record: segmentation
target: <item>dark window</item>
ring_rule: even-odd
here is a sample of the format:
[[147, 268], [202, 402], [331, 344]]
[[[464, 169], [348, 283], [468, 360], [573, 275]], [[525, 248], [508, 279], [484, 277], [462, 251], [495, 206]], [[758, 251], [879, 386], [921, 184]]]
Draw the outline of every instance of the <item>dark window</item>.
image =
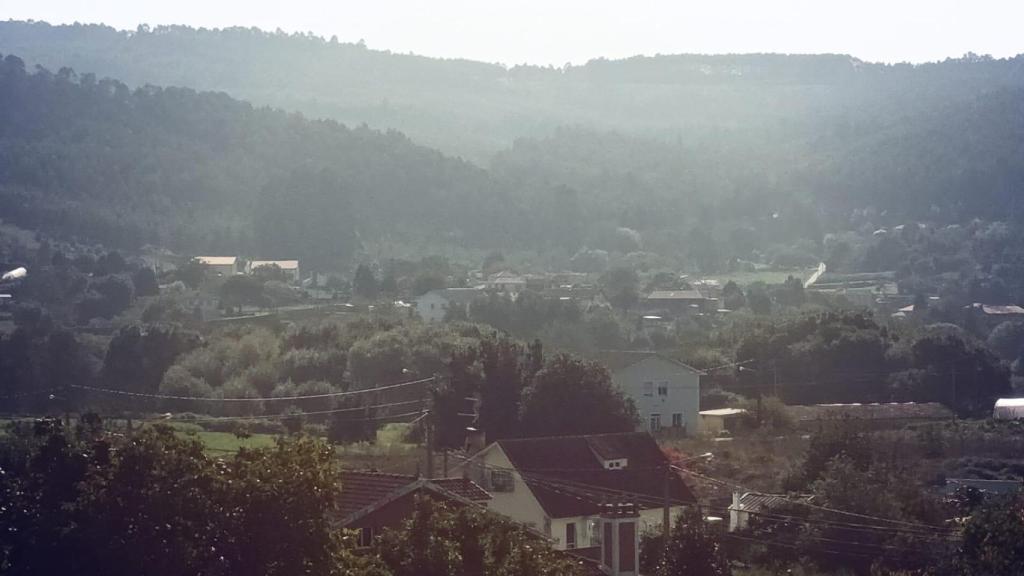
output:
[[490, 480], [492, 492], [514, 492], [514, 480], [511, 472], [507, 471], [491, 471]]
[[658, 395], [661, 396], [668, 396], [668, 382], [661, 382], [658, 387]]
[[605, 566], [612, 567], [613, 561], [613, 527], [611, 522], [603, 522], [603, 557]]
[[682, 418], [682, 413], [676, 413], [672, 415], [672, 426], [678, 428], [682, 427], [683, 423]]
[[374, 531], [372, 527], [364, 527], [360, 529], [359, 540], [359, 546], [364, 547], [368, 547], [372, 545]]
[[635, 570], [636, 526], [634, 522], [623, 522], [619, 524], [619, 572], [630, 572]]
[[566, 549], [576, 549], [576, 522], [569, 522], [566, 526]]
[[651, 414], [649, 422], [650, 422], [650, 431], [655, 432], [661, 429], [661, 421], [660, 414]]

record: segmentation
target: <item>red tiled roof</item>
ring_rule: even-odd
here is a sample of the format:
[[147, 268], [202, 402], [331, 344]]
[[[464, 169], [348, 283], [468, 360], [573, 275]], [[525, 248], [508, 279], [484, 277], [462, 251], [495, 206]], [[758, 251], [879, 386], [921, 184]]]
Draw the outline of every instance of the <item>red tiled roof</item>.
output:
[[[368, 507], [383, 501], [396, 492], [422, 479], [412, 475], [393, 474], [371, 471], [342, 471], [342, 487], [338, 513], [340, 518], [345, 518]], [[469, 479], [459, 478], [441, 478], [427, 480], [423, 488], [439, 488], [449, 493], [473, 502], [485, 502], [491, 498], [490, 494]]]
[[430, 480], [430, 483], [438, 486], [450, 492], [468, 500], [475, 502], [485, 502], [491, 499], [491, 495], [478, 485], [472, 481], [466, 478], [441, 478]]
[[[529, 474], [525, 480], [549, 517], [558, 518], [597, 514], [600, 503], [618, 498], [629, 501], [639, 495], [642, 508], [653, 508], [659, 506], [663, 495], [665, 469], [669, 462], [653, 438], [648, 433], [621, 433], [596, 435], [504, 440], [498, 442], [517, 470]], [[696, 502], [693, 493], [676, 473], [670, 476], [670, 498], [676, 502]], [[611, 470], [605, 469], [602, 460], [612, 460], [627, 458], [626, 468]]]
[[339, 503], [339, 513], [341, 517], [345, 517], [364, 508], [380, 501], [393, 492], [418, 480], [415, 476], [409, 475], [391, 474], [369, 471], [343, 471], [341, 495]]

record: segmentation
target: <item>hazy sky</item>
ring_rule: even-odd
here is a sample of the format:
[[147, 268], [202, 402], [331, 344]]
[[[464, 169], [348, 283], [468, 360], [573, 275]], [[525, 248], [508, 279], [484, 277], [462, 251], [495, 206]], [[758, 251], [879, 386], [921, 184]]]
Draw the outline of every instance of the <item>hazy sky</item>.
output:
[[51, 22], [103, 22], [119, 28], [134, 29], [138, 23], [221, 27], [237, 25], [292, 31], [308, 31], [349, 41], [364, 39], [370, 48], [445, 57], [462, 57], [510, 64], [525, 63], [548, 64], [581, 63], [596, 57], [618, 58], [637, 54], [738, 52], [847, 53], [869, 61], [926, 61], [960, 56], [970, 51], [1001, 57], [1024, 53], [1024, 0], [677, 0], [602, 1], [598, 0], [338, 0], [334, 1], [292, 0], [271, 2], [231, 0], [0, 0], [0, 18], [45, 20]]

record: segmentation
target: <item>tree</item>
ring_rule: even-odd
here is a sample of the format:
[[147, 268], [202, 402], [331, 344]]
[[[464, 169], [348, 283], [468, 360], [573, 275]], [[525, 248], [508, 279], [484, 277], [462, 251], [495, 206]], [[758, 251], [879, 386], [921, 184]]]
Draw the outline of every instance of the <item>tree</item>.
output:
[[565, 354], [559, 354], [549, 361], [543, 370], [539, 371], [524, 395], [521, 420], [522, 434], [527, 437], [622, 432], [634, 430], [638, 422], [638, 415], [634, 404], [615, 388], [606, 369], [598, 363], [582, 361]]
[[746, 291], [746, 300], [749, 307], [755, 314], [762, 315], [767, 315], [771, 313], [772, 307], [772, 301], [767, 286], [762, 282], [759, 281], [749, 284]]
[[154, 296], [159, 294], [159, 286], [155, 274], [151, 268], [145, 266], [138, 269], [132, 276], [132, 282], [136, 296]]
[[377, 297], [379, 289], [377, 280], [370, 267], [365, 264], [361, 264], [357, 267], [353, 281], [353, 290], [355, 294], [369, 300], [373, 300]]
[[453, 575], [478, 576], [493, 574], [505, 576], [575, 576], [580, 573], [580, 564], [566, 555], [552, 550], [544, 540], [511, 521], [472, 507], [455, 507], [418, 495], [412, 517], [403, 522], [399, 529], [385, 532], [375, 543], [374, 550], [394, 576], [446, 576]]
[[1024, 350], [1024, 322], [1014, 321], [1005, 321], [996, 326], [989, 335], [986, 342], [989, 348], [998, 356], [1003, 360], [1012, 362], [1018, 358]]
[[522, 350], [516, 342], [507, 338], [494, 338], [482, 340], [479, 345], [479, 355], [482, 366], [483, 377], [480, 387], [481, 400], [479, 425], [491, 440], [515, 437], [519, 435], [519, 414], [524, 385], [523, 368], [521, 362]]
[[1018, 494], [995, 498], [974, 511], [964, 528], [962, 544], [958, 553], [952, 563], [952, 572], [966, 576], [982, 576], [1017, 573], [1024, 564], [1024, 499]]
[[447, 281], [444, 275], [434, 270], [425, 270], [416, 275], [413, 282], [412, 292], [415, 297], [437, 289], [445, 288]]
[[613, 306], [626, 310], [635, 304], [639, 297], [638, 289], [639, 281], [637, 274], [632, 268], [622, 267], [615, 267], [602, 275], [600, 282], [604, 296]]
[[731, 280], [724, 285], [722, 294], [723, 298], [723, 303], [726, 309], [731, 310], [738, 310], [746, 306], [746, 299], [742, 291], [734, 281]]
[[0, 522], [5, 528], [0, 534], [4, 573], [20, 576], [43, 574], [186, 576], [196, 574], [265, 574], [275, 576], [310, 573], [332, 576], [386, 574], [372, 558], [356, 558], [330, 518], [335, 511], [341, 486], [339, 468], [330, 447], [309, 438], [280, 439], [274, 448], [247, 450], [215, 461], [206, 455], [201, 441], [183, 437], [167, 426], [147, 427], [129, 438], [112, 436], [93, 424], [70, 428], [53, 419], [20, 426], [1, 445], [5, 470], [0, 480]]
[[206, 272], [205, 267], [202, 262], [195, 258], [191, 258], [184, 264], [175, 271], [175, 278], [180, 281], [193, 290], [197, 289], [202, 283]]
[[644, 535], [641, 545], [641, 570], [645, 573], [661, 576], [731, 576], [732, 572], [723, 548], [717, 536], [708, 526], [698, 510], [688, 509], [678, 516], [670, 534], [669, 544], [666, 551], [663, 545], [663, 538], [659, 535]]
[[246, 305], [263, 306], [267, 304], [264, 294], [263, 283], [255, 277], [244, 275], [236, 275], [227, 279], [223, 284], [220, 291], [221, 299], [225, 306], [232, 308]]

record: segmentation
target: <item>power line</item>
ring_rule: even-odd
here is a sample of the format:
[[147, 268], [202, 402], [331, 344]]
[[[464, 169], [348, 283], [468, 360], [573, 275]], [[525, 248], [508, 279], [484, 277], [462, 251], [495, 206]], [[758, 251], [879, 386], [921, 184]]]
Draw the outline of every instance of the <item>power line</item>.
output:
[[[180, 420], [160, 419], [155, 419], [143, 420], [144, 423], [183, 423], [185, 424], [207, 422], [218, 422], [248, 420], [273, 420], [330, 414], [338, 413], [338, 410], [321, 411], [285, 414], [257, 416], [221, 417], [201, 419]], [[344, 422], [352, 422], [375, 421], [394, 419], [412, 416], [422, 416], [425, 412], [419, 409], [418, 411], [408, 412], [400, 414], [361, 418], [345, 419]]]
[[[948, 528], [940, 526], [910, 522], [851, 512], [841, 510], [813, 504], [799, 500], [788, 498], [780, 495], [779, 497], [791, 503], [837, 514], [895, 524], [903, 525], [920, 530], [941, 531], [951, 532]], [[750, 492], [759, 493], [756, 491], [750, 490], [738, 484], [714, 478], [686, 469], [674, 465], [673, 468], [679, 471], [705, 480], [734, 488], [739, 488], [745, 491]]]
[[[412, 404], [425, 402], [424, 398], [406, 401], [366, 406], [354, 407], [308, 412], [286, 414], [268, 415], [239, 416], [235, 417], [213, 417], [198, 419], [187, 419], [173, 420], [176, 422], [188, 423], [209, 422], [217, 422], [237, 420], [255, 420], [264, 419], [285, 418], [310, 415], [321, 415], [363, 411], [367, 410]], [[148, 422], [170, 421], [166, 418], [152, 418], [141, 421]], [[357, 421], [357, 419], [347, 420], [344, 421]]]
[[361, 394], [380, 392], [433, 381], [434, 377], [379, 387], [350, 391], [282, 397], [236, 398], [217, 398], [151, 394], [79, 385], [69, 385], [73, 388], [94, 392], [135, 397], [170, 400], [180, 400], [210, 402], [256, 402], [289, 401], [320, 398], [344, 397]]

